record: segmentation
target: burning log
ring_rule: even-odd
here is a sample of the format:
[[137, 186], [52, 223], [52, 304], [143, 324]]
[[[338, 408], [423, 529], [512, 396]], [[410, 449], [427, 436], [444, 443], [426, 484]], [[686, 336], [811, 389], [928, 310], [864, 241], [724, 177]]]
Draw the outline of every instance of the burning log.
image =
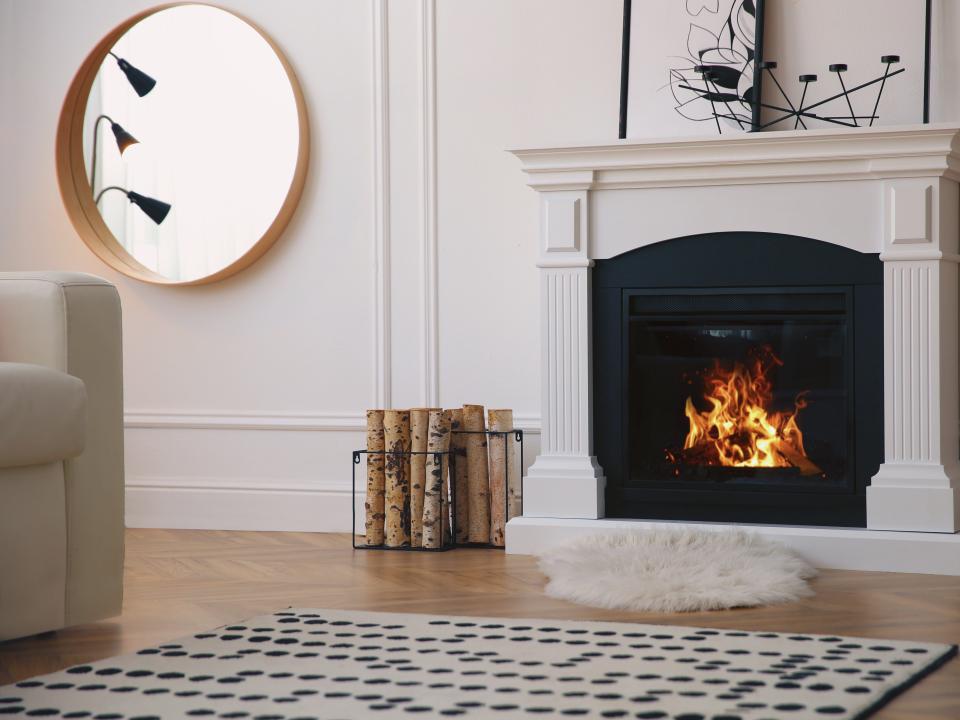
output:
[[[700, 444], [684, 449], [680, 452], [680, 457], [685, 465], [717, 467], [751, 467], [744, 465], [733, 465], [722, 462], [720, 453], [714, 444]], [[821, 469], [800, 451], [795, 448], [788, 440], [778, 445], [777, 450], [782, 457], [773, 467], [790, 468], [797, 468], [803, 476], [823, 474]]]
[[720, 456], [715, 446], [711, 444], [699, 444], [692, 447], [683, 449], [680, 454], [684, 463], [690, 465], [721, 466]]
[[801, 475], [806, 476], [822, 474], [822, 469], [810, 460], [802, 451], [797, 449], [790, 442], [784, 442], [778, 447], [779, 451], [789, 463], [791, 466], [800, 470]]
[[792, 412], [773, 411], [773, 385], [768, 375], [771, 369], [782, 364], [770, 347], [764, 346], [754, 353], [749, 366], [736, 362], [731, 370], [723, 367], [718, 363], [704, 374], [704, 399], [710, 407], [705, 411], [699, 411], [691, 397], [687, 398], [684, 411], [690, 425], [682, 452], [683, 461], [691, 464], [759, 468], [794, 467], [804, 475], [818, 474], [822, 470], [807, 457], [797, 419], [799, 413], [807, 404], [803, 392], [796, 396]]

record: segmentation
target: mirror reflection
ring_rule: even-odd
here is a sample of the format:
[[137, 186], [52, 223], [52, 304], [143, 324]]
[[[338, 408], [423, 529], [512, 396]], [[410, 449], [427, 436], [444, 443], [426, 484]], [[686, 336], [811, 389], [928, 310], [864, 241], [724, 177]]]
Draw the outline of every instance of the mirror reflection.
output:
[[139, 21], [118, 40], [104, 60], [91, 87], [84, 116], [84, 153], [87, 175], [99, 213], [118, 242], [141, 265], [172, 280], [187, 281], [211, 275], [236, 261], [254, 246], [273, 223], [290, 190], [298, 158], [300, 140], [296, 98], [287, 72], [271, 45], [254, 27], [227, 11], [203, 5], [184, 5], [161, 10]]

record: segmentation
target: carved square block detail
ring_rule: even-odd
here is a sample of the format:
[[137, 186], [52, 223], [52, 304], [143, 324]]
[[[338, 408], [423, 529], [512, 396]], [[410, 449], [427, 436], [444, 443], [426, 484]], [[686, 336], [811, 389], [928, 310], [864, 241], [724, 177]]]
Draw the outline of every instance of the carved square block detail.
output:
[[547, 252], [578, 252], [580, 248], [580, 198], [562, 197], [553, 198], [547, 197], [545, 201], [545, 240]]
[[893, 245], [903, 244], [928, 243], [932, 241], [933, 186], [929, 184], [904, 183], [891, 185], [889, 203], [890, 241]]

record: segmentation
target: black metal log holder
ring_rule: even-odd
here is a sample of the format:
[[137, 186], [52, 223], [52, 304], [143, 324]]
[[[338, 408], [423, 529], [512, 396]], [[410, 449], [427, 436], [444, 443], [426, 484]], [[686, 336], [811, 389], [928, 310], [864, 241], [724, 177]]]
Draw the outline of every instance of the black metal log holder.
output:
[[[503, 547], [489, 543], [457, 543], [455, 468], [459, 457], [465, 463], [465, 450], [458, 451], [452, 450], [439, 452], [431, 451], [408, 451], [404, 452], [374, 451], [365, 450], [353, 450], [351, 472], [352, 538], [352, 549], [361, 550], [417, 551], [434, 552], [444, 552], [458, 547], [503, 549]], [[423, 455], [434, 456], [434, 462], [442, 462], [445, 455], [448, 461], [448, 472], [444, 480], [447, 484], [448, 493], [449, 525], [451, 531], [440, 548], [415, 547], [408, 545], [389, 547], [384, 544], [376, 545], [369, 545], [364, 542], [358, 542], [357, 524], [357, 484], [356, 471], [361, 462], [362, 456], [371, 454], [388, 455], [401, 455], [409, 458], [415, 455]], [[506, 431], [477, 431], [455, 430], [451, 434], [480, 434], [503, 437], [506, 443], [512, 435], [514, 442], [519, 443], [520, 463], [520, 497], [522, 514], [524, 451], [523, 430], [513, 429]], [[507, 482], [504, 493], [504, 517], [509, 519], [509, 453], [504, 452], [504, 476]]]

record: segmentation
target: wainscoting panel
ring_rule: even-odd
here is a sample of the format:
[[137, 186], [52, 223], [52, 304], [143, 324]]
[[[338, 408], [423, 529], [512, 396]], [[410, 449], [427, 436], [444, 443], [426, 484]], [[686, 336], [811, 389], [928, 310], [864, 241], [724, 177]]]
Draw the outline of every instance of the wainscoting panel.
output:
[[[306, 485], [302, 487], [282, 485], [266, 489], [260, 482], [256, 487], [221, 487], [217, 481], [207, 481], [201, 478], [143, 478], [128, 481], [126, 495], [126, 525], [132, 528], [212, 529], [227, 530], [329, 532], [347, 532], [350, 528], [350, 490], [319, 490]], [[362, 527], [363, 496], [358, 498], [358, 527]]]
[[[351, 525], [351, 452], [365, 446], [365, 413], [274, 414], [194, 412], [131, 412], [126, 415], [126, 521], [128, 527], [332, 532], [348, 532]], [[528, 466], [539, 451], [539, 416], [519, 414], [516, 425], [525, 431], [525, 461]], [[365, 476], [363, 463], [358, 468], [357, 512], [358, 528], [362, 528]]]
[[347, 531], [350, 526], [350, 487], [351, 451], [365, 444], [364, 419], [360, 414], [338, 415], [219, 415], [211, 413], [130, 413], [127, 419], [126, 439], [127, 475], [127, 525], [133, 527], [191, 528], [265, 530]]

